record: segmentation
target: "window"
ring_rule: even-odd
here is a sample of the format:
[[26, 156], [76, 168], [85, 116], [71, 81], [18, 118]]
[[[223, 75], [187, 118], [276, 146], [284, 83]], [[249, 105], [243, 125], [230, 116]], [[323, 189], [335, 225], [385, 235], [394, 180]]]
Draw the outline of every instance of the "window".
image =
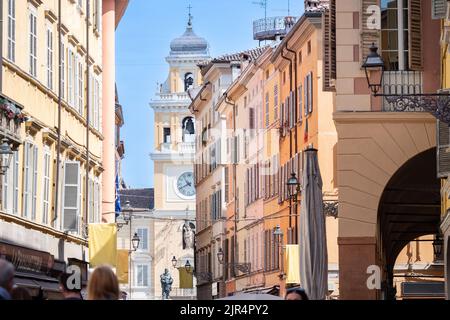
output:
[[149, 266], [145, 264], [139, 264], [137, 265], [136, 266], [136, 273], [135, 271], [136, 277], [136, 286], [139, 287], [147, 287], [149, 282]]
[[95, 30], [99, 33], [101, 33], [102, 27], [102, 0], [95, 0], [94, 7], [94, 15], [93, 19], [94, 23], [94, 30]]
[[8, 52], [7, 57], [10, 61], [15, 62], [15, 57], [16, 35], [16, 5], [15, 0], [8, 0]]
[[265, 125], [268, 126], [269, 126], [270, 122], [270, 115], [269, 98], [269, 93], [266, 93], [265, 102]]
[[224, 178], [225, 198], [225, 203], [228, 203], [229, 201], [229, 168], [227, 165], [224, 170]]
[[100, 126], [100, 114], [99, 110], [100, 106], [100, 85], [99, 81], [95, 75], [90, 71], [89, 74], [89, 122], [91, 126], [98, 130]]
[[298, 54], [298, 61], [300, 65], [302, 62], [302, 52], [301, 50]]
[[311, 40], [309, 40], [307, 44], [307, 52], [309, 56], [311, 53], [312, 48], [311, 47]]
[[171, 143], [171, 132], [170, 128], [163, 128], [163, 142], [166, 143]]
[[187, 91], [193, 87], [194, 83], [194, 78], [193, 74], [189, 72], [190, 73], [186, 73], [184, 77], [184, 87], [185, 91]]
[[305, 96], [304, 105], [304, 110], [305, 116], [308, 116], [313, 110], [313, 83], [312, 78], [313, 76], [311, 71], [305, 78], [304, 83], [304, 98]]
[[[251, 130], [255, 129], [255, 109], [253, 108], [249, 108], [249, 126]], [[251, 135], [253, 135], [253, 131], [251, 131]]]
[[302, 100], [303, 94], [303, 88], [301, 84], [298, 88], [298, 96], [299, 102], [298, 100], [299, 105], [298, 109], [298, 121], [301, 122], [303, 118], [303, 98]]
[[80, 201], [80, 166], [79, 162], [73, 161], [66, 161], [64, 164], [64, 184], [63, 193], [63, 227], [64, 231], [78, 231], [78, 224], [80, 208], [79, 209]]
[[286, 73], [284, 70], [282, 75], [283, 85], [286, 83]]
[[65, 52], [65, 46], [63, 42], [61, 42], [60, 52], [61, 60], [61, 67], [60, 65], [61, 71], [61, 94], [61, 98], [64, 99], [66, 98], [65, 91], [65, 85], [66, 81], [65, 72], [66, 61]]
[[278, 105], [279, 101], [278, 90], [278, 85], [275, 85], [274, 88], [274, 120], [275, 122], [278, 118]]
[[74, 106], [75, 96], [75, 70], [76, 68], [74, 67], [75, 59], [74, 51], [70, 48], [68, 48], [68, 57], [67, 55], [68, 63], [68, 76], [67, 74], [68, 82], [68, 101], [69, 105]]
[[33, 77], [37, 77], [37, 12], [36, 8], [32, 7], [29, 7], [29, 40], [29, 72]]
[[409, 1], [399, 0], [386, 0], [381, 2], [381, 54], [384, 61], [386, 70], [396, 71], [408, 69], [408, 64], [409, 44], [408, 20], [409, 14], [408, 5]]
[[137, 228], [136, 231], [140, 239], [139, 246], [138, 250], [148, 250], [148, 229], [146, 228]]
[[37, 171], [38, 151], [37, 147], [30, 142], [25, 142], [24, 149], [24, 178], [23, 205], [23, 213], [25, 218], [31, 218], [31, 220], [35, 220], [36, 216], [36, 206], [37, 176]]
[[46, 42], [47, 48], [46, 46], [47, 56], [47, 88], [51, 90], [53, 90], [53, 32], [50, 25], [49, 27], [48, 25], [46, 32]]
[[42, 197], [43, 204], [42, 213], [42, 223], [46, 225], [47, 225], [49, 221], [50, 199], [50, 170], [51, 158], [50, 151], [48, 147], [46, 147], [44, 151], [43, 174]]
[[82, 61], [80, 57], [78, 57], [78, 70], [77, 74], [78, 78], [78, 102], [77, 107], [79, 114], [83, 115], [83, 104], [84, 82], [83, 73], [84, 75], [83, 69], [83, 65]]
[[7, 172], [3, 177], [3, 189], [2, 204], [3, 210], [9, 214], [18, 214], [18, 186], [19, 164], [19, 156], [18, 151], [15, 151], [11, 160], [10, 166]]

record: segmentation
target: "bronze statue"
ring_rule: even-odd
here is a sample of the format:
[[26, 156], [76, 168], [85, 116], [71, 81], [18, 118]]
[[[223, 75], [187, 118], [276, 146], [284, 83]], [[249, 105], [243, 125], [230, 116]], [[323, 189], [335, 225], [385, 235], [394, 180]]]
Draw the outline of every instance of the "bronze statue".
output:
[[162, 289], [162, 299], [164, 300], [168, 300], [169, 298], [170, 293], [172, 289], [172, 286], [173, 280], [170, 274], [168, 269], [166, 268], [163, 274], [161, 275], [160, 276], [161, 285]]

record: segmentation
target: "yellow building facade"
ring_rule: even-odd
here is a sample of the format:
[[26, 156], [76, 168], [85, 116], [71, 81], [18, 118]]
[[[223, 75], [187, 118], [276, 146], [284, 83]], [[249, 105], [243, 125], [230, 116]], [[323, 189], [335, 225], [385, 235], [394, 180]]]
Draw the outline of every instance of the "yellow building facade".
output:
[[[19, 106], [24, 116], [23, 121], [15, 122], [16, 127], [3, 117], [1, 134], [9, 140], [14, 152], [8, 170], [2, 177], [2, 187], [0, 217], [0, 250], [6, 259], [22, 254], [25, 258], [40, 262], [32, 267], [38, 279], [43, 272], [55, 276], [64, 271], [67, 264], [76, 264], [83, 269], [83, 281], [87, 280], [88, 251], [87, 247], [88, 223], [102, 223], [102, 173], [104, 169], [102, 158], [104, 138], [102, 134], [103, 30], [103, 1], [45, 0], [12, 0], [3, 2], [3, 13], [1, 98], [2, 110], [9, 110], [13, 106]], [[57, 297], [59, 289], [50, 283], [41, 282], [48, 298]], [[31, 270], [18, 265], [16, 270], [17, 284], [26, 286], [26, 282], [19, 278]], [[7, 132], [15, 128], [15, 136]]]

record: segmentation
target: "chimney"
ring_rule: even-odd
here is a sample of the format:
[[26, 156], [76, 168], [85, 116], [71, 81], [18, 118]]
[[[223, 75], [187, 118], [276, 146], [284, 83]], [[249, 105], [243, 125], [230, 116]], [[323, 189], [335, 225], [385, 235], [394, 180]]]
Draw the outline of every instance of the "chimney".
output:
[[285, 22], [284, 20], [286, 33], [287, 35], [295, 24], [295, 18], [291, 16], [287, 16], [286, 18], [285, 16]]
[[230, 64], [232, 75], [232, 82], [234, 82], [239, 76], [241, 72], [241, 63], [239, 62], [233, 62]]

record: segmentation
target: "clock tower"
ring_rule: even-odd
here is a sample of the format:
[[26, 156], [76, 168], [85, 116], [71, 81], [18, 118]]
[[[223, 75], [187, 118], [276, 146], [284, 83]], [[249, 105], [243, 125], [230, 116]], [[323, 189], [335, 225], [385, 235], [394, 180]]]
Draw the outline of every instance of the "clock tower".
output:
[[[194, 247], [186, 244], [184, 232], [186, 225], [190, 225], [195, 233], [195, 191], [193, 165], [195, 150], [195, 133], [196, 127], [194, 118], [188, 108], [195, 91], [200, 85], [202, 80], [198, 64], [210, 59], [209, 54], [209, 46], [206, 40], [196, 35], [193, 30], [192, 17], [189, 13], [189, 18], [186, 29], [183, 35], [173, 40], [170, 45], [170, 52], [166, 60], [169, 65], [169, 74], [164, 83], [158, 85], [156, 97], [149, 103], [155, 114], [154, 133], [154, 151], [151, 155], [154, 165], [154, 192], [155, 206], [154, 215], [155, 219], [154, 240], [154, 278], [155, 298], [160, 298], [162, 294], [159, 280], [165, 269], [168, 268], [174, 280], [172, 288], [179, 288], [179, 275], [177, 269], [173, 269], [172, 262], [174, 256], [178, 261], [178, 266], [184, 266], [188, 260], [193, 267], [194, 263]], [[175, 290], [171, 294], [174, 298], [182, 293], [181, 297], [186, 296], [187, 290]], [[191, 295], [195, 295], [194, 288]]]

